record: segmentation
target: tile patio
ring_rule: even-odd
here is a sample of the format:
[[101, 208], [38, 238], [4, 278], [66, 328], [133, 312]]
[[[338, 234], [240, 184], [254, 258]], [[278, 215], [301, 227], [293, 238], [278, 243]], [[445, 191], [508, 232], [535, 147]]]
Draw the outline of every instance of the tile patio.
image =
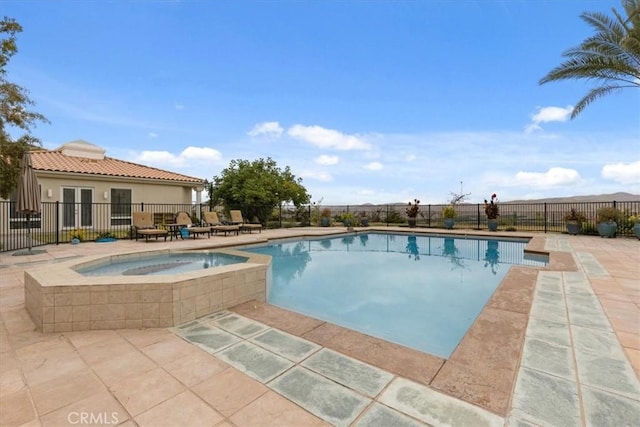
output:
[[[486, 426], [575, 426], [639, 425], [640, 406], [640, 242], [632, 239], [602, 239], [597, 237], [535, 234], [528, 249], [551, 252], [551, 265], [545, 269], [513, 267], [454, 353], [445, 360], [261, 303], [252, 302], [172, 328], [126, 329], [42, 334], [36, 331], [24, 307], [24, 270], [82, 256], [130, 250], [222, 246], [293, 236], [298, 230], [290, 229], [243, 235], [168, 242], [119, 241], [115, 243], [47, 246], [44, 254], [18, 257], [0, 253], [0, 426], [118, 425], [127, 426], [189, 425], [228, 426], [418, 426], [423, 425]], [[306, 234], [322, 235], [327, 229], [303, 229]], [[526, 233], [508, 233], [509, 238]], [[468, 235], [484, 233], [465, 230]]]

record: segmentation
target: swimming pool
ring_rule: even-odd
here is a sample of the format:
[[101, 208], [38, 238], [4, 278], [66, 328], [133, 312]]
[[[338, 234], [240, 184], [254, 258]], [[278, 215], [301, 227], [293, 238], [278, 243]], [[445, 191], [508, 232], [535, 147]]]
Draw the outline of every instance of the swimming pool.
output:
[[99, 262], [75, 268], [78, 273], [87, 276], [105, 276], [122, 275], [126, 276], [139, 275], [149, 275], [174, 274], [211, 268], [227, 265], [246, 262], [248, 258], [224, 253], [200, 252], [196, 253], [154, 253], [139, 255], [116, 256], [104, 259]]
[[305, 239], [275, 243], [264, 246], [246, 248], [242, 250], [272, 256], [272, 277], [267, 283], [267, 302], [294, 311], [441, 357], [448, 358], [513, 264], [542, 267], [548, 263], [545, 257], [525, 256], [526, 240], [489, 240], [441, 236], [425, 236], [379, 233], [365, 233], [321, 239]]

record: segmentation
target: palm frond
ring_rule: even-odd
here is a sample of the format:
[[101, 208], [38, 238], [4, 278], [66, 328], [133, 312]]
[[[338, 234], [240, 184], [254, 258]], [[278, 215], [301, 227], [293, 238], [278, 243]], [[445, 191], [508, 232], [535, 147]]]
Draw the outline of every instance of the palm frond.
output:
[[587, 57], [583, 56], [572, 58], [553, 69], [544, 77], [540, 80], [540, 84], [561, 80], [578, 79], [612, 81], [619, 81], [627, 83], [634, 83], [640, 87], [640, 69], [632, 66], [623, 61], [618, 61], [611, 58], [601, 57]]
[[627, 29], [617, 20], [612, 19], [608, 16], [598, 12], [587, 12], [580, 15], [581, 19], [594, 28], [599, 33], [608, 34], [614, 34], [621, 36], [627, 33]]
[[623, 9], [626, 13], [626, 17], [614, 9], [611, 17], [599, 12], [586, 12], [580, 15], [581, 19], [594, 29], [595, 33], [584, 40], [577, 46], [569, 49], [562, 54], [563, 58], [569, 58], [553, 69], [538, 82], [544, 84], [549, 82], [572, 79], [595, 80], [602, 82], [602, 86], [591, 89], [577, 104], [574, 109], [571, 117], [575, 118], [589, 104], [599, 98], [624, 88], [640, 88], [640, 0], [622, 0]]
[[584, 108], [597, 99], [605, 96], [612, 92], [617, 91], [623, 88], [619, 86], [607, 86], [595, 88], [588, 92], [575, 106], [572, 112], [571, 117], [573, 119], [579, 115], [584, 109]]

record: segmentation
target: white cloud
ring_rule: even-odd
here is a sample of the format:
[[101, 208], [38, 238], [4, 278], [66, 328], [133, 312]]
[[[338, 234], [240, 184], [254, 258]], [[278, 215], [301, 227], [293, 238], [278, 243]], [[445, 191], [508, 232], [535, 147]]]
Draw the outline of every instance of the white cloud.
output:
[[303, 171], [300, 175], [302, 178], [324, 182], [328, 182], [333, 180], [333, 176], [330, 174], [324, 171]]
[[340, 162], [338, 161], [340, 160], [338, 156], [325, 155], [321, 155], [314, 159], [315, 164], [316, 163], [322, 165], [334, 165]]
[[217, 150], [206, 147], [190, 147], [185, 148], [180, 154], [175, 154], [168, 151], [143, 151], [135, 156], [135, 161], [138, 162], [158, 167], [178, 167], [185, 166], [194, 162], [218, 162], [222, 157], [221, 153]]
[[372, 162], [367, 164], [362, 168], [369, 170], [375, 171], [383, 169], [384, 166], [379, 162]]
[[248, 133], [248, 135], [254, 137], [261, 136], [265, 136], [271, 138], [279, 138], [282, 134], [284, 130], [276, 120], [272, 122], [264, 122], [256, 124]]
[[417, 158], [417, 156], [413, 154], [409, 154], [405, 156], [405, 161], [410, 162], [415, 161]]
[[516, 180], [518, 185], [525, 185], [537, 188], [545, 188], [563, 186], [574, 185], [580, 182], [581, 178], [579, 174], [576, 170], [557, 167], [552, 167], [546, 172], [518, 172], [516, 175]]
[[176, 104], [175, 107], [176, 110], [181, 110], [185, 108], [185, 106], [181, 104]]
[[178, 164], [176, 161], [177, 157], [173, 154], [167, 151], [143, 151], [136, 156], [136, 160], [144, 163], [155, 164], [170, 164], [174, 165]]
[[640, 161], [629, 163], [624, 163], [608, 164], [603, 167], [601, 173], [603, 178], [615, 181], [625, 185], [636, 185], [640, 183]]
[[338, 131], [317, 126], [295, 125], [288, 129], [288, 135], [296, 139], [304, 141], [321, 148], [341, 150], [370, 150], [372, 146], [357, 136], [344, 134]]
[[148, 135], [149, 138], [155, 138], [159, 135], [158, 134], [153, 132], [149, 132]]
[[219, 161], [222, 157], [221, 153], [217, 150], [212, 148], [206, 147], [196, 147], [188, 146], [180, 155], [180, 157], [191, 160], [210, 161]]
[[524, 129], [528, 133], [542, 130], [541, 123], [552, 122], [565, 122], [569, 119], [574, 108], [574, 107], [570, 105], [564, 108], [551, 106], [552, 107], [538, 107], [538, 111], [531, 118], [532, 122]]

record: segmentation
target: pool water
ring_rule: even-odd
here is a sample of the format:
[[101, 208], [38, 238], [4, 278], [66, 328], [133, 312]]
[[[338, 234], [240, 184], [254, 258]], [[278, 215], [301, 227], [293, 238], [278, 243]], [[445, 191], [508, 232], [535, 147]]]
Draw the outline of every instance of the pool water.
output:
[[102, 262], [88, 266], [75, 268], [76, 272], [86, 276], [140, 275], [151, 275], [174, 274], [211, 268], [226, 265], [246, 262], [248, 258], [221, 253], [160, 253], [162, 254], [133, 255], [114, 260], [108, 259]]
[[272, 277], [268, 282], [267, 303], [294, 311], [441, 357], [448, 358], [483, 308], [512, 265], [546, 266], [547, 258], [524, 256], [525, 240], [497, 240], [371, 233], [321, 239], [306, 239], [276, 243], [265, 246], [247, 248], [242, 250], [273, 256]]

